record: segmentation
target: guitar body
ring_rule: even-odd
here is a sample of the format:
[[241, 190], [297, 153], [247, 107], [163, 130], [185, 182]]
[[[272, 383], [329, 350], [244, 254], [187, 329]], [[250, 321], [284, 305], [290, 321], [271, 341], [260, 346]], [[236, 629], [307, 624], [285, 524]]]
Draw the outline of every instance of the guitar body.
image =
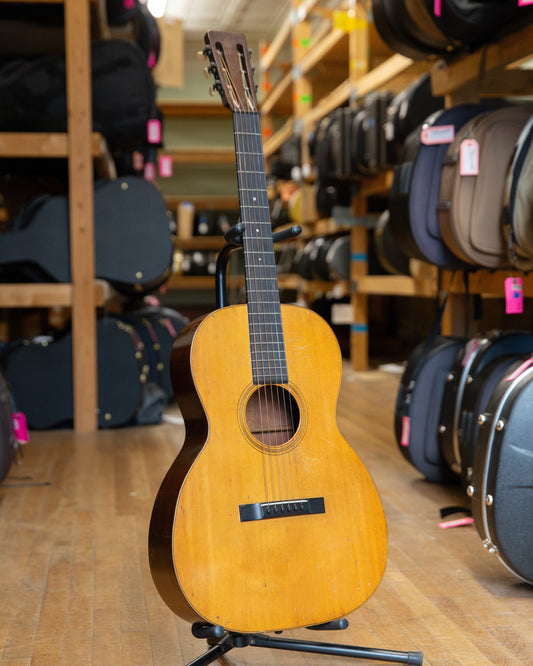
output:
[[[239, 632], [279, 630], [317, 624], [344, 616], [362, 604], [375, 591], [384, 571], [387, 547], [386, 526], [380, 499], [367, 470], [337, 429], [335, 414], [341, 374], [341, 359], [336, 339], [328, 325], [315, 313], [297, 306], [281, 305], [281, 311], [289, 381], [283, 385], [254, 386], [250, 360], [250, 340], [246, 305], [222, 308], [184, 328], [174, 344], [170, 368], [174, 389], [186, 423], [186, 438], [182, 449], [164, 479], [154, 505], [149, 536], [150, 562], [153, 579], [163, 600], [176, 614], [189, 621], [203, 620]], [[291, 427], [283, 424], [283, 414], [288, 408], [293, 418]]]

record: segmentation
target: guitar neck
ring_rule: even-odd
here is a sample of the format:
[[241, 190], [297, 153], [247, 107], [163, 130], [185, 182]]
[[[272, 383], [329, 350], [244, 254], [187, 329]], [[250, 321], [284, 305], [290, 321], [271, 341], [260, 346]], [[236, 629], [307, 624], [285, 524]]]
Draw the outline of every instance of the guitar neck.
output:
[[281, 312], [271, 225], [259, 116], [258, 112], [237, 112], [233, 113], [235, 143], [241, 220], [245, 226], [243, 242], [252, 371], [254, 384], [286, 383], [288, 379], [281, 316]]

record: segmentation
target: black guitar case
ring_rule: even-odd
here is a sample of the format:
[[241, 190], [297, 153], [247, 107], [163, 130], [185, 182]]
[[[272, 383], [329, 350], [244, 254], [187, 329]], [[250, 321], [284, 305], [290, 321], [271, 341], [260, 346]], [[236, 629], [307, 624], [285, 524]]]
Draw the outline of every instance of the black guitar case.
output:
[[[131, 176], [112, 181], [100, 181], [94, 187], [95, 274], [97, 278], [108, 280], [120, 291], [137, 293], [154, 289], [167, 279], [171, 271], [173, 248], [169, 216], [163, 198], [154, 185], [139, 177]], [[11, 222], [11, 231], [4, 233], [0, 236], [0, 266], [28, 266], [27, 274], [31, 280], [70, 282], [69, 218], [68, 201], [67, 196], [44, 197], [28, 204]]]
[[452, 270], [467, 266], [452, 253], [442, 239], [437, 209], [439, 198], [441, 170], [448, 148], [457, 130], [470, 119], [483, 111], [485, 107], [475, 104], [466, 104], [435, 112], [422, 125], [409, 135], [404, 145], [399, 164], [395, 166], [393, 182], [389, 195], [390, 225], [392, 233], [397, 243], [405, 254]]
[[465, 347], [464, 353], [458, 354], [448, 375], [444, 391], [439, 429], [439, 444], [443, 457], [452, 471], [461, 476], [466, 486], [470, 481], [472, 470], [471, 466], [477, 435], [477, 421], [480, 405], [485, 404], [488, 397], [487, 392], [497, 375], [492, 376], [492, 372], [501, 372], [502, 368], [499, 364], [489, 365], [493, 362], [503, 358], [504, 367], [507, 359], [533, 353], [533, 334], [527, 331], [493, 331], [483, 335], [477, 336], [469, 340]]
[[362, 175], [375, 175], [387, 167], [387, 153], [384, 128], [386, 117], [386, 110], [392, 98], [392, 94], [388, 92], [377, 92], [367, 96], [363, 110], [354, 115], [352, 122], [351, 143], [352, 163], [356, 172]]
[[432, 95], [430, 74], [427, 72], [395, 96], [387, 106], [384, 127], [386, 146], [386, 159], [388, 167], [392, 167], [398, 163], [403, 145], [408, 135], [423, 123], [430, 115], [444, 107], [444, 98]]
[[[71, 425], [73, 418], [72, 351], [72, 335], [70, 330], [66, 330], [55, 336], [39, 336], [31, 339], [15, 341], [6, 346], [3, 353], [3, 366], [6, 379], [9, 383], [17, 406], [26, 416], [29, 428], [44, 429]], [[142, 343], [129, 325], [113, 317], [108, 317], [97, 320], [98, 425], [102, 428], [121, 426], [136, 423], [140, 414], [140, 422], [156, 423], [160, 421], [166, 399], [161, 400], [161, 392], [147, 383], [147, 372], [148, 366]]]
[[0, 483], [6, 476], [15, 458], [16, 442], [13, 421], [13, 414], [10, 394], [3, 374], [0, 370]]
[[120, 314], [120, 319], [132, 325], [142, 341], [148, 364], [147, 380], [163, 389], [169, 402], [175, 397], [170, 378], [170, 357], [173, 344], [176, 337], [189, 320], [177, 311], [168, 307], [152, 305], [144, 305], [133, 310], [125, 311]]
[[400, 385], [396, 403], [394, 423], [395, 436], [401, 453], [428, 481], [439, 483], [451, 483], [457, 480], [446, 464], [440, 450], [438, 434], [439, 421], [445, 382], [454, 360], [464, 347], [466, 341], [462, 338], [447, 337], [439, 334], [443, 308], [441, 307], [429, 337], [417, 346], [409, 357]]
[[476, 529], [488, 551], [496, 555], [507, 569], [525, 582], [533, 584], [533, 495], [532, 490], [533, 468], [533, 411], [531, 407], [533, 399], [533, 357], [515, 362], [500, 381], [494, 391], [481, 418], [478, 440], [474, 456], [472, 480], [466, 491], [471, 498], [472, 513]]

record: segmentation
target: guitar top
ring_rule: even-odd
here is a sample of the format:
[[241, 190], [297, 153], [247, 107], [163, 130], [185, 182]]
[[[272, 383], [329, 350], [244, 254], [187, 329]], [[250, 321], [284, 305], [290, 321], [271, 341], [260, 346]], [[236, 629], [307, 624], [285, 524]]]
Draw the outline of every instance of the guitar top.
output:
[[337, 429], [335, 414], [342, 367], [338, 344], [330, 328], [319, 316], [304, 308], [280, 304], [277, 280], [259, 118], [248, 50], [243, 36], [221, 32], [207, 32], [206, 51], [217, 90], [233, 113], [241, 218], [245, 226], [243, 241], [247, 303], [220, 309], [184, 328], [173, 346], [171, 374], [176, 397], [186, 423], [185, 444], [165, 477], [155, 501], [149, 533], [150, 566], [154, 582], [165, 603], [177, 614], [189, 621], [203, 620], [236, 631], [273, 631], [318, 624], [342, 617], [362, 604], [375, 591], [385, 569], [387, 545], [386, 524], [378, 493], [367, 470]]

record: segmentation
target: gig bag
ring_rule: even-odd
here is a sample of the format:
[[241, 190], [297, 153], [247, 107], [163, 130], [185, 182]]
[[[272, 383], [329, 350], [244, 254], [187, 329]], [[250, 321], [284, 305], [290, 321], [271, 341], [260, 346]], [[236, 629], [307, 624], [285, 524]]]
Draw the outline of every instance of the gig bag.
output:
[[440, 231], [444, 241], [453, 254], [466, 263], [487, 268], [502, 268], [509, 264], [502, 224], [505, 180], [517, 139], [531, 115], [531, 111], [521, 106], [511, 106], [477, 115], [466, 123], [458, 132], [448, 148], [441, 173], [438, 209], [438, 216]]

